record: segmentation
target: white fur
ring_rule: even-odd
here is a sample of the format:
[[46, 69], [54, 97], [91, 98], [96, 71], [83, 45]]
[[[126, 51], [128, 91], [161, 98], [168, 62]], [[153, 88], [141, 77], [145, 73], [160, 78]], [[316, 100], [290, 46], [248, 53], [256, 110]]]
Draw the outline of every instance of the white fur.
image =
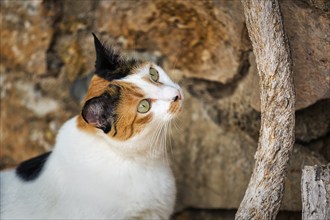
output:
[[174, 207], [176, 190], [175, 183], [169, 164], [164, 159], [164, 147], [160, 139], [153, 140], [157, 134], [157, 127], [169, 120], [173, 116], [167, 113], [171, 100], [181, 91], [179, 86], [173, 83], [161, 68], [153, 65], [160, 72], [160, 81], [165, 85], [160, 87], [139, 79], [148, 73], [148, 65], [140, 69], [136, 73], [121, 80], [135, 83], [145, 92], [147, 97], [157, 99], [150, 111], [155, 116], [152, 122], [139, 134], [126, 141], [117, 141], [110, 138], [100, 130], [96, 135], [80, 130], [77, 126], [77, 117], [72, 118], [63, 125], [58, 134], [55, 147], [43, 169], [39, 177], [35, 180], [26, 182], [17, 177], [14, 170], [5, 171], [1, 173], [1, 202], [0, 219], [169, 219]]

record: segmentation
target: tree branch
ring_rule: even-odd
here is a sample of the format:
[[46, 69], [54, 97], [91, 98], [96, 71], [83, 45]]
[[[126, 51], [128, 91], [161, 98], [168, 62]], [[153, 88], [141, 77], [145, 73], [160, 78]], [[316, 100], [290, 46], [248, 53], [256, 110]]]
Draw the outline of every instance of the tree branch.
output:
[[244, 197], [236, 214], [236, 219], [275, 219], [280, 207], [283, 195], [285, 181], [288, 163], [294, 143], [295, 105], [295, 97], [291, 66], [292, 65], [288, 41], [285, 34], [278, 1], [276, 0], [242, 0], [246, 23], [256, 59], [260, 80], [261, 110], [261, 127], [258, 148], [255, 156], [256, 162], [249, 184]]

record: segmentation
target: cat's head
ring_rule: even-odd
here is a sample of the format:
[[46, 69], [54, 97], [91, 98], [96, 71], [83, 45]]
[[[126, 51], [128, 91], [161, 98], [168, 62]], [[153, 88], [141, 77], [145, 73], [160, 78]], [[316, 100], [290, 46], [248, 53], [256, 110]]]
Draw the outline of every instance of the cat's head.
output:
[[103, 45], [93, 33], [96, 53], [95, 74], [90, 83], [81, 113], [78, 119], [78, 127], [94, 132], [103, 132], [113, 139], [124, 141], [136, 136], [146, 130], [150, 131], [155, 130], [158, 126], [167, 122], [174, 118], [182, 109], [183, 96], [182, 91], [178, 84], [174, 83], [162, 68], [155, 64], [150, 62], [144, 62], [132, 59], [125, 59], [112, 49]]

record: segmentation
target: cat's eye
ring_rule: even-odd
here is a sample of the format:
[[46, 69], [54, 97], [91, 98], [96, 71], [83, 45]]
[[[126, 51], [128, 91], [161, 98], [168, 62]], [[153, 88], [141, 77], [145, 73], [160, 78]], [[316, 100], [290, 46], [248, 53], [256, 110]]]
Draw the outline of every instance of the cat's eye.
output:
[[150, 68], [149, 71], [150, 77], [154, 82], [158, 82], [159, 78], [159, 74], [157, 70], [153, 68]]
[[138, 105], [137, 111], [140, 113], [146, 113], [150, 110], [151, 106], [150, 101], [146, 99], [145, 99], [141, 101], [140, 102]]

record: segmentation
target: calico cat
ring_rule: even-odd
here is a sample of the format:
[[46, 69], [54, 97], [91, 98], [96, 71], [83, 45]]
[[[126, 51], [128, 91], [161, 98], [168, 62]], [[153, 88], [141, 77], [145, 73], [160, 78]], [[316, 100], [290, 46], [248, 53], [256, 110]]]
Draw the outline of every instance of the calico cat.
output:
[[174, 207], [176, 193], [175, 182], [170, 168], [164, 157], [164, 127], [182, 110], [183, 96], [181, 88], [171, 80], [162, 68], [153, 63], [124, 58], [112, 49], [102, 44], [93, 33], [96, 53], [95, 72], [88, 89], [81, 113], [77, 116], [67, 121], [61, 128], [58, 134], [54, 150], [21, 163], [16, 169], [1, 172], [1, 188], [0, 219], [169, 219]]

